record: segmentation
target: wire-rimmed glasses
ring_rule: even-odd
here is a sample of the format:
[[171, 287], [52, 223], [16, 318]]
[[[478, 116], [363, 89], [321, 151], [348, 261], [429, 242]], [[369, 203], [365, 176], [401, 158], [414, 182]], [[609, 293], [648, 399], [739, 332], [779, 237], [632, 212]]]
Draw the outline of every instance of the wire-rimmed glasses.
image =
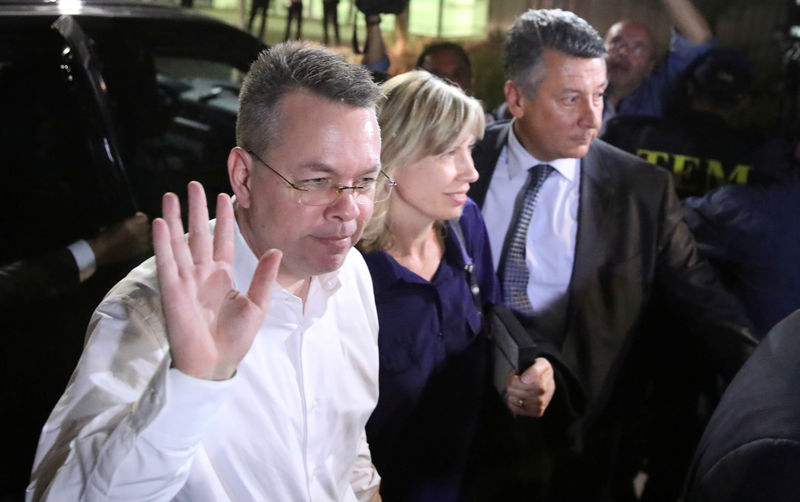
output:
[[388, 199], [391, 194], [393, 188], [398, 184], [381, 170], [377, 173], [385, 179], [372, 178], [364, 179], [354, 186], [341, 186], [332, 179], [328, 178], [317, 178], [296, 182], [292, 182], [273, 168], [252, 151], [246, 151], [296, 191], [298, 203], [311, 206], [326, 206], [334, 203], [345, 190], [350, 190], [356, 203], [363, 205], [382, 202]]

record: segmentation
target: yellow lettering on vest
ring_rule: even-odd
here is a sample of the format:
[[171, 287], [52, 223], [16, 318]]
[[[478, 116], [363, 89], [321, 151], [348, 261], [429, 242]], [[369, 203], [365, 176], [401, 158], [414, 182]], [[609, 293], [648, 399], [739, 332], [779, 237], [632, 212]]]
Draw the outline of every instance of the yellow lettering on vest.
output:
[[734, 184], [747, 184], [750, 170], [751, 170], [751, 166], [741, 164], [736, 166], [730, 174], [728, 178], [728, 182]]
[[[669, 154], [665, 152], [654, 151], [645, 149], [638, 149], [636, 154], [651, 163], [657, 165], [668, 165]], [[659, 161], [660, 160], [664, 161], [664, 163], [660, 164]]]
[[695, 168], [699, 168], [700, 164], [700, 159], [697, 157], [678, 154], [673, 155], [673, 165], [674, 175], [678, 178], [689, 177]]
[[721, 162], [717, 160], [712, 159], [708, 159], [706, 174], [706, 180], [707, 186], [713, 187], [723, 185], [725, 177]]

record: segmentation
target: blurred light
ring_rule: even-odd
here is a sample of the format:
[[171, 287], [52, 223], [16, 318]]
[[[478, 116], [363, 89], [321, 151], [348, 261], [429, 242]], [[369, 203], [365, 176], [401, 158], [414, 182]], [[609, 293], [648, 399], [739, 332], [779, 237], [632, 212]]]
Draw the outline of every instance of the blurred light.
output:
[[81, 12], [83, 5], [82, 0], [58, 0], [58, 8], [60, 13], [65, 14], [76, 14]]

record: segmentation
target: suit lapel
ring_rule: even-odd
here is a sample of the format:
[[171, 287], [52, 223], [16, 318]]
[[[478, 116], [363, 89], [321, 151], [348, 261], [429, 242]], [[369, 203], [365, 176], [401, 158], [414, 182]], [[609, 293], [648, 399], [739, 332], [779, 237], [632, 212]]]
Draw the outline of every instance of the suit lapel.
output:
[[596, 272], [597, 268], [605, 260], [604, 251], [608, 248], [605, 244], [616, 232], [606, 227], [611, 223], [609, 219], [609, 208], [614, 199], [614, 188], [616, 184], [611, 182], [613, 175], [613, 166], [609, 166], [606, 162], [607, 158], [601, 155], [602, 146], [596, 139], [592, 144], [587, 154], [581, 161], [581, 179], [576, 246], [571, 285], [581, 285]]
[[508, 121], [492, 124], [486, 129], [484, 138], [479, 142], [473, 150], [473, 158], [475, 167], [479, 174], [479, 179], [471, 185], [468, 195], [478, 206], [482, 207], [486, 196], [491, 179], [496, 167], [497, 161], [502, 150], [506, 143], [511, 122]]
[[587, 154], [581, 161], [579, 206], [575, 256], [568, 294], [569, 298], [565, 327], [563, 351], [567, 362], [574, 368], [578, 369], [581, 381], [586, 387], [587, 395], [591, 395], [599, 389], [591, 389], [590, 380], [591, 370], [590, 361], [592, 352], [590, 335], [578, 322], [580, 318], [578, 307], [582, 302], [579, 296], [582, 291], [596, 283], [596, 275], [599, 267], [606, 259], [609, 238], [613, 238], [617, 231], [613, 227], [613, 218], [609, 218], [610, 207], [614, 199], [613, 166], [608, 165], [602, 153], [604, 144], [595, 139]]

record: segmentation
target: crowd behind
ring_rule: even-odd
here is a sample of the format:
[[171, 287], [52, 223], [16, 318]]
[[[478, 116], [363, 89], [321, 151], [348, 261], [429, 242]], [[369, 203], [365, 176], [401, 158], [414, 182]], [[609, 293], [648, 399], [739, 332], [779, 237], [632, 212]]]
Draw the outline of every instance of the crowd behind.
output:
[[[754, 70], [743, 53], [717, 45], [709, 25], [691, 0], [660, 0], [672, 24], [668, 53], [657, 54], [651, 29], [635, 20], [620, 20], [603, 37], [583, 19], [561, 9], [529, 10], [518, 17], [506, 34], [504, 104], [490, 111], [472, 96], [475, 70], [459, 44], [442, 40], [424, 47], [415, 70], [392, 76], [377, 12], [366, 12], [367, 38], [363, 66], [355, 65], [319, 46], [287, 41], [262, 53], [242, 84], [236, 146], [226, 162], [233, 196], [220, 195], [211, 235], [204, 193], [198, 182], [189, 186], [187, 240], [176, 195], [164, 195], [162, 216], [151, 221], [141, 214], [47, 255], [4, 265], [0, 273], [0, 303], [5, 307], [68, 293], [103, 265], [154, 247], [155, 254], [110, 291], [90, 319], [82, 357], [40, 435], [26, 500], [148, 500], [627, 501], [796, 500], [794, 474], [800, 466], [800, 411], [793, 393], [800, 376], [800, 217], [800, 151], [795, 140], [739, 130], [729, 119], [748, 105]], [[535, 348], [531, 360], [498, 378], [488, 318], [507, 308]], [[302, 2], [290, 3], [296, 14], [299, 39]], [[252, 22], [269, 1], [253, 4]]]

